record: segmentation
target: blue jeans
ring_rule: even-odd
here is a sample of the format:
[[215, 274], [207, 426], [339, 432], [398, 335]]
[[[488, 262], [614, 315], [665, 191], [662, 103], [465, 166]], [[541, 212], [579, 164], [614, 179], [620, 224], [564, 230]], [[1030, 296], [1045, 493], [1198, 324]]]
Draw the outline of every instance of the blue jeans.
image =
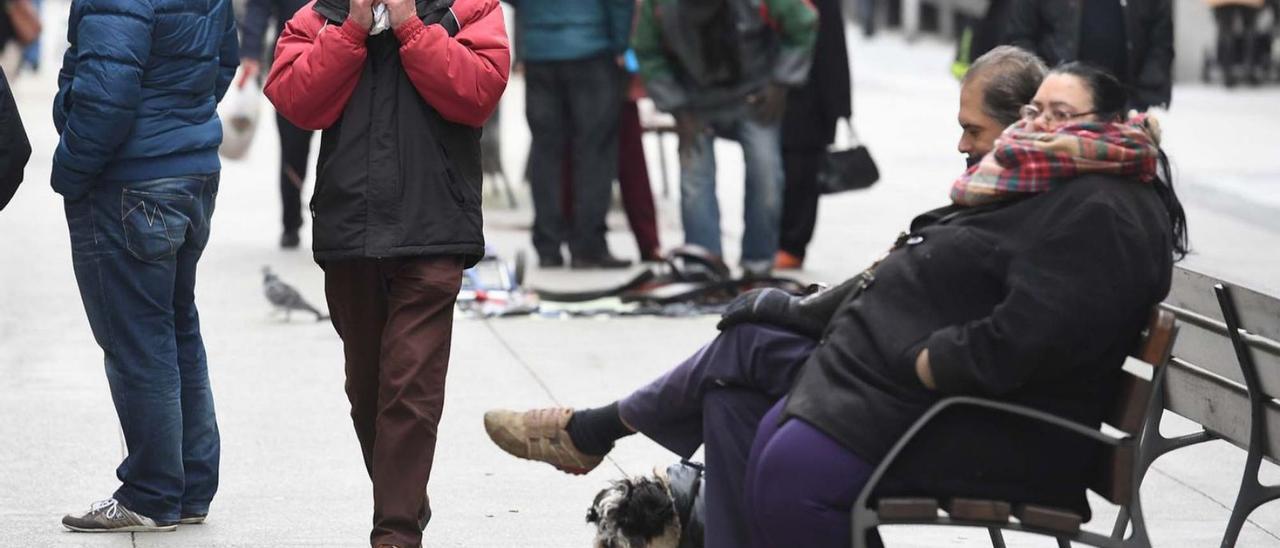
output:
[[177, 521], [182, 514], [206, 514], [217, 487], [220, 444], [194, 293], [196, 266], [209, 237], [219, 175], [211, 174], [136, 182], [100, 182], [83, 198], [65, 204], [75, 273], [92, 332], [104, 353], [107, 378], [129, 453], [116, 471], [122, 485], [113, 496], [127, 508], [163, 523]]
[[722, 257], [720, 214], [716, 191], [716, 165], [713, 147], [715, 136], [731, 139], [742, 145], [745, 163], [745, 205], [741, 263], [771, 266], [778, 247], [784, 182], [779, 124], [765, 126], [745, 116], [737, 119], [709, 123], [716, 135], [705, 134], [700, 136], [694, 154], [681, 167], [681, 210], [686, 242], [703, 247]]

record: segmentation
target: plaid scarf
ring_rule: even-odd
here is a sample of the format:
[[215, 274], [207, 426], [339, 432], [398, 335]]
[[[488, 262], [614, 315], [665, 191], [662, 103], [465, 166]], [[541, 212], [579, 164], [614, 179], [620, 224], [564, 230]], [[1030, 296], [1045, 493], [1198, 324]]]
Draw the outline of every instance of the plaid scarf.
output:
[[995, 143], [995, 148], [976, 165], [968, 169], [952, 186], [951, 201], [960, 206], [975, 206], [1048, 191], [1080, 175], [1090, 173], [1102, 173], [1126, 176], [1148, 184], [1156, 178], [1160, 135], [1159, 126], [1155, 118], [1145, 114], [1132, 114], [1126, 122], [1112, 123], [1092, 122], [1068, 125], [1047, 133], [1028, 131], [1026, 121], [1019, 121], [1005, 130]]

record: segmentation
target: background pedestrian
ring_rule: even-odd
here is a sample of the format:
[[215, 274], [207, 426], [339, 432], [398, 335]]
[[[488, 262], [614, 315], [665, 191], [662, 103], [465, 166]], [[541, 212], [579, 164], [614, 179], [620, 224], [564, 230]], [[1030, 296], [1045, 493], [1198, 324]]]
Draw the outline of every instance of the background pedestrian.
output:
[[73, 0], [68, 23], [69, 42], [53, 107], [54, 123], [62, 138], [53, 157], [52, 186], [64, 198], [74, 269], [90, 327], [105, 356], [106, 375], [128, 453], [115, 472], [121, 484], [111, 497], [93, 504], [84, 513], [63, 517], [63, 525], [74, 531], [102, 532], [173, 531], [179, 523], [204, 522], [219, 483], [220, 441], [195, 295], [196, 269], [209, 238], [221, 167], [218, 152], [222, 127], [215, 109], [230, 85], [239, 61], [237, 32], [230, 0], [176, 0], [159, 11], [152, 3], [129, 0]]
[[828, 148], [834, 141], [838, 120], [852, 117], [851, 76], [840, 0], [811, 0], [818, 14], [818, 28], [812, 66], [807, 83], [788, 94], [787, 108], [782, 125], [782, 143], [785, 186], [778, 251], [773, 266], [779, 270], [801, 268], [817, 222], [819, 193], [817, 176]]
[[[293, 250], [300, 245], [299, 231], [304, 221], [302, 213], [301, 193], [307, 174], [313, 132], [299, 128], [277, 113], [276, 120], [280, 146], [279, 186], [282, 208], [282, 220], [283, 228], [280, 238], [280, 247]], [[270, 22], [275, 22], [275, 37], [281, 35], [287, 22], [296, 12], [307, 4], [309, 0], [247, 0], [245, 13], [241, 19], [242, 45], [241, 75], [235, 85], [243, 88], [260, 77], [263, 65], [271, 63], [264, 48], [265, 35]]]
[[1173, 10], [1171, 0], [1011, 0], [1006, 38], [1009, 44], [1037, 53], [1050, 67], [1073, 61], [1083, 61], [1105, 68], [1133, 91], [1129, 107], [1144, 111], [1150, 107], [1168, 107], [1171, 101], [1173, 46]]
[[[605, 218], [617, 169], [619, 112], [622, 94], [621, 58], [628, 46], [635, 0], [506, 0], [519, 11], [517, 22], [526, 87], [526, 112], [532, 138], [529, 171], [534, 201], [533, 243], [543, 268], [564, 266], [562, 247], [568, 243], [573, 268], [624, 268], [631, 263], [614, 257], [607, 247]], [[573, 213], [571, 222], [566, 222], [561, 207], [561, 188], [564, 177], [564, 150], [572, 150]]]

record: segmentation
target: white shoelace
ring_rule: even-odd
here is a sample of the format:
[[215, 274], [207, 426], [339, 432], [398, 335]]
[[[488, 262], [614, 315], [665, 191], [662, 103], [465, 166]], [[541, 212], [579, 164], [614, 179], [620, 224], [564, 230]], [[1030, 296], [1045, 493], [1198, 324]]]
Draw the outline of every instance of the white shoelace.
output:
[[101, 512], [108, 519], [114, 520], [118, 519], [122, 516], [119, 504], [117, 500], [113, 498], [94, 502], [90, 508], [90, 513], [94, 513]]

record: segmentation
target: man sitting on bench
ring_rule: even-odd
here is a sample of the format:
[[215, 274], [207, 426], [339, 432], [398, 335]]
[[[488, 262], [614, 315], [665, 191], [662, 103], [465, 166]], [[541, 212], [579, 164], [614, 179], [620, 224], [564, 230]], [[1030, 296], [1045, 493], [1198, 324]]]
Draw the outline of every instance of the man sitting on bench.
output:
[[[952, 205], [919, 215], [881, 261], [836, 288], [803, 298], [770, 289], [746, 294], [725, 313], [720, 337], [659, 379], [609, 406], [575, 412], [568, 408], [488, 412], [484, 422], [491, 439], [507, 452], [581, 475], [599, 464], [615, 440], [638, 431], [685, 458], [706, 444], [706, 546], [848, 546], [850, 509], [876, 463], [921, 414], [944, 395], [973, 394], [1022, 404], [1087, 424], [1099, 425], [1128, 351], [1136, 344], [1151, 308], [1167, 294], [1174, 255], [1185, 252], [1185, 219], [1168, 179], [1153, 120], [1125, 117], [1126, 93], [1115, 78], [1095, 68], [1069, 64], [1043, 76], [1044, 66], [1023, 51], [1000, 47], [974, 63], [962, 92], [961, 125], [986, 118], [1014, 123], [1000, 138], [952, 187]], [[1089, 511], [1083, 494], [1097, 448], [1058, 432], [988, 415], [959, 415], [928, 431], [894, 474], [895, 489], [913, 493], [937, 491]]]

